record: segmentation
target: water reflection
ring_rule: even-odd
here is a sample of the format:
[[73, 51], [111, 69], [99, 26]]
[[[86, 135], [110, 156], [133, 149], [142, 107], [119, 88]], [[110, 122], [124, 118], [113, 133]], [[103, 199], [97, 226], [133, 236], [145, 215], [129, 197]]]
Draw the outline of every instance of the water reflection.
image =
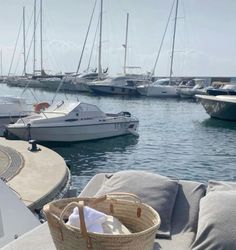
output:
[[209, 118], [207, 119], [206, 119], [201, 123], [206, 127], [218, 128], [227, 129], [236, 130], [236, 122], [232, 121], [220, 120], [221, 119]]
[[107, 163], [115, 155], [125, 155], [130, 153], [135, 150], [135, 146], [138, 142], [138, 138], [134, 136], [130, 135], [125, 135], [127, 136], [123, 136], [112, 138], [85, 142], [71, 143], [44, 143], [44, 147], [45, 146], [49, 147], [58, 153], [66, 160], [70, 167], [72, 175], [74, 174], [78, 174], [83, 171], [90, 171], [97, 170], [103, 165]]

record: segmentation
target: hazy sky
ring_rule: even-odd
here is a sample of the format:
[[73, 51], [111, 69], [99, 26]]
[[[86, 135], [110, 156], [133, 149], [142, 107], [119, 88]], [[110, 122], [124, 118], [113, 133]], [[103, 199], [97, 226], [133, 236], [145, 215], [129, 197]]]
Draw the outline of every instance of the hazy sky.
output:
[[[179, 0], [179, 8], [177, 26], [175, 54], [173, 71], [174, 75], [201, 75], [236, 76], [236, 35], [235, 31], [236, 17], [236, 0]], [[129, 12], [128, 55], [128, 65], [141, 67], [141, 69], [132, 72], [146, 72], [152, 70], [169, 15], [173, 0], [104, 0], [103, 20], [102, 61], [103, 68], [109, 67], [110, 74], [120, 73], [123, 71], [124, 51], [123, 46], [125, 39], [126, 13]], [[43, 40], [44, 68], [50, 73], [76, 71], [90, 17], [95, 0], [43, 0]], [[0, 0], [1, 13], [0, 18], [0, 47], [2, 51], [3, 65], [3, 74], [8, 73], [20, 24], [22, 20], [22, 7], [26, 7], [26, 27], [30, 26], [26, 41], [26, 47], [28, 51], [33, 31], [31, 17], [32, 17], [34, 0]], [[174, 16], [173, 14], [165, 39], [156, 70], [156, 75], [169, 75], [171, 42], [173, 32]], [[98, 0], [81, 67], [81, 71], [86, 70], [98, 20], [100, 1]], [[23, 67], [23, 36], [21, 31], [11, 73], [22, 73]], [[97, 38], [90, 67], [96, 68], [97, 64], [98, 46]], [[36, 61], [38, 70], [40, 65], [39, 50], [39, 24], [37, 30], [37, 56]], [[27, 72], [32, 74], [32, 49], [27, 64]], [[37, 2], [39, 11], [39, 0]]]

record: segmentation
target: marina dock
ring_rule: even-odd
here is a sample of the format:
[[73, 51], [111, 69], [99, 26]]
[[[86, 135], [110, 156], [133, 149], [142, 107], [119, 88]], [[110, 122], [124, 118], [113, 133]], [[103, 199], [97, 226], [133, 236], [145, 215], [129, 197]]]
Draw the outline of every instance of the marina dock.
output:
[[59, 198], [68, 191], [70, 182], [70, 173], [63, 158], [53, 151], [40, 145], [36, 145], [38, 150], [34, 151], [29, 151], [33, 148], [28, 142], [11, 140], [7, 140], [3, 138], [0, 138], [0, 176], [7, 184], [11, 189], [15, 191], [27, 207], [32, 211], [42, 208], [43, 205], [55, 198]]

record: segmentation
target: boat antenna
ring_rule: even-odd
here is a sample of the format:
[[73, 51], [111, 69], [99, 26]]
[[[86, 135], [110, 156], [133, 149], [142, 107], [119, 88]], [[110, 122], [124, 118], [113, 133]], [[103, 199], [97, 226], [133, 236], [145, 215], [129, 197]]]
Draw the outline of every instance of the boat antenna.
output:
[[24, 67], [23, 74], [25, 77], [26, 73], [26, 51], [25, 36], [25, 5], [23, 8], [23, 48], [24, 62]]
[[172, 13], [174, 6], [175, 0], [173, 0], [173, 1], [172, 5], [171, 10], [168, 17], [165, 29], [161, 42], [158, 52], [155, 62], [153, 69], [150, 76], [152, 77], [154, 76], [157, 63], [159, 60], [160, 55], [162, 48], [165, 37], [169, 24]]
[[171, 80], [173, 71], [172, 72], [173, 67], [174, 51], [175, 47], [175, 43], [176, 27], [177, 22], [178, 8], [178, 4], [179, 0], [176, 0], [175, 18], [174, 23], [174, 27], [173, 38], [172, 43], [171, 58], [170, 72], [169, 77], [169, 85], [171, 84]]
[[41, 63], [40, 61], [41, 67], [41, 74], [42, 76], [43, 66], [43, 40], [42, 36], [43, 32], [42, 17], [42, 0], [40, 0], [40, 55], [41, 59], [40, 57]]
[[36, 27], [37, 23], [36, 16], [36, 0], [34, 0], [34, 23], [33, 27], [34, 25], [33, 38], [33, 75], [35, 75], [36, 63]]
[[103, 14], [102, 16], [103, 12], [103, 0], [101, 0], [100, 15], [100, 27], [99, 42], [99, 48], [98, 63], [98, 77], [99, 81], [101, 79], [102, 71], [101, 60], [102, 44], [102, 20]]
[[128, 35], [128, 31], [129, 17], [129, 13], [127, 13], [126, 24], [126, 33], [125, 40], [125, 44], [123, 45], [125, 49], [124, 62], [124, 75], [126, 75], [126, 67], [127, 53], [127, 47]]
[[78, 73], [81, 65], [82, 59], [84, 52], [85, 47], [87, 40], [91, 25], [92, 20], [94, 15], [95, 8], [96, 6], [97, 0], [96, 0], [94, 5], [92, 13], [90, 19], [88, 27], [85, 38], [83, 45], [82, 51], [81, 54], [79, 61], [78, 68], [77, 66], [76, 76]]
[[3, 66], [2, 53], [2, 48], [1, 50], [0, 56], [1, 58], [0, 57], [1, 63], [1, 76], [3, 76]]

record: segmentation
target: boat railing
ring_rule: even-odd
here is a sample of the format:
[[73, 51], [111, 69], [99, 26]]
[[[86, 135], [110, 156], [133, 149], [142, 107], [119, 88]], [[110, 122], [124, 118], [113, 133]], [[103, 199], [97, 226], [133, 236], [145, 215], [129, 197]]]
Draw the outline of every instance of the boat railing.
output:
[[46, 114], [60, 114], [67, 115], [67, 113], [66, 112], [54, 111], [44, 111], [41, 113]]

